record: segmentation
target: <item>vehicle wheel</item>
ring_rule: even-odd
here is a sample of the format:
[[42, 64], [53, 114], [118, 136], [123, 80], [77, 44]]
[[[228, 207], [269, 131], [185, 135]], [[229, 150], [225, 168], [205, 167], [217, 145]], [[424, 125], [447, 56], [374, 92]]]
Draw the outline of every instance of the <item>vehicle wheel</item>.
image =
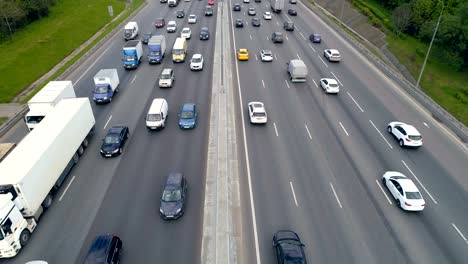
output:
[[85, 149], [89, 144], [88, 137], [87, 139], [86, 137], [82, 143], [82, 145]]
[[399, 208], [401, 208], [401, 204], [400, 200], [396, 200], [396, 203]]
[[30, 232], [27, 230], [23, 230], [20, 235], [20, 238], [19, 238], [21, 246], [24, 247], [28, 242], [30, 238]]
[[109, 104], [112, 100], [112, 97], [109, 98]]
[[400, 147], [404, 147], [404, 142], [401, 138], [399, 141], [399, 143]]
[[74, 163], [76, 164], [77, 162], [78, 164], [79, 158], [78, 152], [77, 154], [76, 152], [73, 156], [73, 158], [72, 158]]
[[48, 194], [42, 203], [42, 207], [45, 209], [49, 208], [52, 204], [53, 200], [53, 196], [50, 194]]
[[391, 126], [388, 126], [387, 129], [388, 133], [391, 133], [392, 131], [392, 130]]
[[82, 145], [80, 145], [78, 150], [77, 151], [80, 156], [84, 153], [84, 149]]
[[115, 93], [118, 93], [119, 92], [119, 88], [116, 88], [115, 91]]
[[385, 187], [387, 185], [386, 182], [385, 178], [382, 178], [382, 182]]
[[122, 154], [122, 148], [119, 148], [119, 154]]

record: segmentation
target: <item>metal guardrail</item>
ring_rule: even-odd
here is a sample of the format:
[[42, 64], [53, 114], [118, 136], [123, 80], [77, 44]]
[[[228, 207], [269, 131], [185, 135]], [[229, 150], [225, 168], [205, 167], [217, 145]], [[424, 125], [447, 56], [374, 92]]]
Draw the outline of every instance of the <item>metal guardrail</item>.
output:
[[[372, 63], [385, 73], [389, 77], [393, 80], [398, 82], [399, 86], [401, 87], [420, 104], [431, 113], [437, 122], [442, 123], [450, 129], [454, 133], [466, 144], [468, 141], [468, 128], [447, 111], [438, 104], [431, 98], [405, 78], [402, 74], [398, 72], [372, 53], [369, 49], [360, 43], [348, 34], [342, 29], [333, 23], [329, 24], [337, 32], [369, 59], [371, 63]], [[306, 0], [302, 3], [325, 21], [329, 19], [327, 16], [331, 17], [337, 21], [342, 26], [351, 32], [360, 39], [376, 49], [380, 53], [379, 49], [362, 36], [341, 21], [327, 10], [316, 3], [316, 6], [323, 12], [316, 12], [313, 5]]]

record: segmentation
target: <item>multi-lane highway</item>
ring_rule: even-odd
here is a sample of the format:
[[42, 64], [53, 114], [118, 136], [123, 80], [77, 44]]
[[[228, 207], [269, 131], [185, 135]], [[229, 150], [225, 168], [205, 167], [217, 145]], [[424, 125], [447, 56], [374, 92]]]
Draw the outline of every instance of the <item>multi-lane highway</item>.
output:
[[[73, 81], [77, 96], [92, 97], [93, 75], [102, 68], [117, 68], [121, 81], [120, 92], [110, 104], [93, 106], [96, 122], [96, 132], [91, 143], [81, 161], [72, 171], [52, 207], [43, 217], [29, 244], [12, 260], [2, 260], [2, 263], [22, 263], [34, 259], [42, 259], [52, 263], [81, 263], [92, 240], [97, 234], [118, 234], [123, 240], [124, 250], [122, 256], [122, 263], [147, 263], [166, 260], [172, 263], [195, 263], [199, 258], [203, 203], [204, 176], [211, 89], [214, 34], [206, 41], [199, 40], [200, 28], [206, 25], [213, 34], [216, 29], [216, 13], [211, 17], [204, 16], [205, 1], [180, 2], [177, 7], [171, 8], [156, 1], [152, 1], [131, 20], [137, 21], [140, 27], [140, 37], [145, 31], [166, 35], [167, 47], [166, 56], [163, 65], [149, 65], [145, 56], [142, 64], [135, 71], [125, 71], [122, 66], [122, 48], [125, 42], [120, 31], [107, 42], [68, 78]], [[188, 206], [183, 218], [173, 222], [163, 221], [159, 215], [159, 203], [164, 181], [170, 172], [183, 172], [188, 180]], [[108, 128], [118, 124], [128, 125], [130, 129], [130, 138], [122, 156], [111, 159], [103, 159], [99, 153], [100, 142]], [[152, 99], [162, 97], [168, 101], [169, 107], [168, 121], [165, 129], [157, 132], [147, 130], [144, 119]], [[171, 49], [183, 26], [189, 26], [192, 30], [192, 37], [188, 42], [188, 58], [185, 63], [176, 64], [171, 61]], [[177, 115], [184, 102], [197, 103], [199, 116], [197, 128], [193, 130], [183, 131], [178, 128]], [[162, 68], [173, 68], [175, 72], [175, 85], [169, 89], [161, 89], [155, 85]], [[204, 71], [190, 72], [188, 60], [194, 53], [202, 53], [205, 59]], [[178, 25], [177, 32], [168, 34], [165, 28], [156, 29], [153, 24], [156, 17], [163, 17], [166, 21], [175, 20]], [[4, 141], [15, 140], [24, 135], [23, 124], [18, 124]], [[197, 24], [187, 25], [188, 14], [196, 14], [198, 18]], [[186, 18], [176, 19], [175, 10], [185, 10]]]
[[[301, 3], [294, 5], [287, 4], [285, 9], [292, 8], [298, 10], [298, 17], [287, 16], [287, 12], [274, 15], [271, 21], [262, 19], [262, 27], [253, 27], [247, 14], [247, 7], [255, 7], [259, 18], [264, 11], [271, 11], [267, 2], [243, 4], [241, 12], [230, 11], [232, 20], [243, 18], [248, 24], [241, 29], [232, 24], [233, 49], [248, 48], [250, 55], [249, 61], [237, 61], [240, 100], [239, 109], [244, 114], [243, 121], [250, 170], [241, 189], [247, 196], [248, 180], [252, 185], [256, 222], [248, 221], [257, 227], [259, 233], [250, 235], [252, 241], [258, 236], [258, 259], [254, 248], [247, 263], [253, 263], [260, 258], [262, 263], [275, 263], [271, 245], [272, 234], [281, 229], [290, 229], [298, 232], [306, 246], [306, 254], [310, 263], [464, 263], [468, 255], [466, 237], [468, 233], [467, 214], [464, 208], [468, 200], [467, 164], [468, 160], [466, 149], [436, 124], [432, 118], [372, 66], [337, 34]], [[382, 174], [388, 170], [400, 171], [414, 181], [426, 200], [426, 209], [419, 213], [407, 213], [397, 208], [388, 191], [381, 183]], [[385, 130], [389, 121], [403, 121], [414, 125], [424, 136], [424, 146], [418, 149], [401, 149], [398, 144]], [[307, 83], [294, 84], [289, 81], [285, 63], [291, 59], [302, 59], [308, 67], [309, 75]], [[247, 104], [250, 100], [265, 102], [269, 120], [267, 126], [251, 126], [248, 121]], [[327, 95], [318, 87], [320, 78], [333, 78], [338, 80], [341, 90], [338, 95]], [[322, 57], [325, 48], [337, 48], [344, 59], [339, 63], [329, 63]], [[272, 62], [261, 62], [259, 52], [263, 49], [271, 49], [276, 59]], [[274, 31], [284, 32], [285, 38], [284, 44], [273, 44], [270, 38]], [[321, 33], [322, 44], [313, 44], [308, 38], [311, 33]], [[296, 24], [295, 32], [283, 31], [283, 23], [290, 20]], [[250, 206], [249, 199], [244, 199], [243, 206]], [[230, 1], [231, 10], [235, 1]]]

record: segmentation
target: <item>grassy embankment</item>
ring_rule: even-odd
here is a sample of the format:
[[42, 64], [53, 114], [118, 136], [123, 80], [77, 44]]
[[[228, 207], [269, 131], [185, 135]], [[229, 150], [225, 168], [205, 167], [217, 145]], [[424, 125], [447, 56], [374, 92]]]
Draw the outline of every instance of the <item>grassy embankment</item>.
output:
[[[441, 56], [441, 51], [434, 45], [421, 80], [421, 85], [423, 89], [430, 97], [464, 124], [468, 126], [468, 85], [468, 70], [460, 71], [456, 72], [443, 62], [448, 58]], [[385, 9], [376, 0], [354, 0], [353, 3], [360, 11], [369, 17], [369, 22], [385, 30], [387, 37], [388, 47], [393, 54], [406, 66], [413, 76], [417, 79], [429, 44], [424, 43], [413, 37], [406, 35], [397, 36], [393, 32], [391, 22], [391, 12]]]

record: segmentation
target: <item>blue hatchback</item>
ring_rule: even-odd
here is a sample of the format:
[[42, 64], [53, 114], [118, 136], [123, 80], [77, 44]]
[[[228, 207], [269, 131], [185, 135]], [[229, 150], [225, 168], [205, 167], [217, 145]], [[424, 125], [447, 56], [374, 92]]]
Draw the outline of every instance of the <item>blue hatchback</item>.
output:
[[179, 115], [179, 127], [182, 129], [192, 129], [196, 127], [197, 116], [196, 105], [192, 103], [185, 103], [182, 107], [181, 111]]

